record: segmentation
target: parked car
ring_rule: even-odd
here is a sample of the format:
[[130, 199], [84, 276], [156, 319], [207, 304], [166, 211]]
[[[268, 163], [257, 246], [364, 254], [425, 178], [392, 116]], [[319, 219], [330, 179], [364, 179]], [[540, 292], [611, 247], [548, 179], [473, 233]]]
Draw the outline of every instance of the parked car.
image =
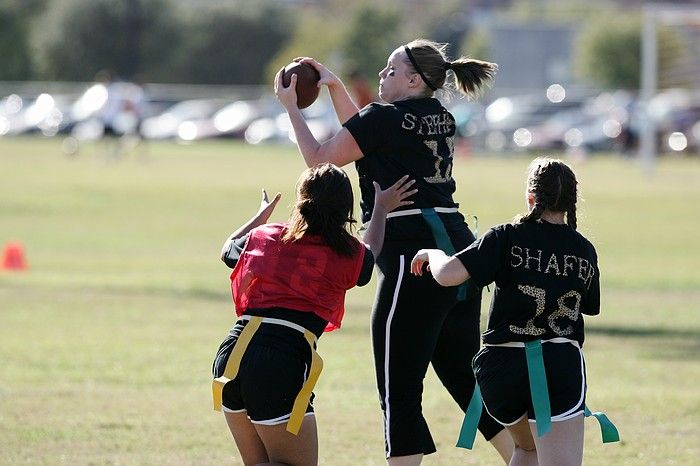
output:
[[[257, 119], [250, 124], [244, 134], [245, 140], [251, 144], [257, 144], [269, 142], [295, 142], [295, 135], [287, 114], [280, 105], [276, 104], [276, 113], [272, 115]], [[305, 117], [311, 132], [317, 140], [323, 142], [334, 136], [341, 127], [334, 110], [329, 100], [320, 97], [313, 104], [302, 111]]]
[[700, 150], [700, 92], [683, 89], [669, 89], [661, 92], [652, 98], [649, 105], [649, 113], [653, 119], [657, 137], [657, 149], [661, 152], [688, 152]]
[[24, 117], [24, 113], [29, 106], [34, 102], [35, 97], [31, 96], [21, 96], [16, 94], [12, 94], [5, 97], [0, 100], [0, 136], [16, 134], [16, 129], [23, 126]]
[[602, 93], [585, 101], [580, 107], [557, 112], [539, 124], [530, 129], [532, 135], [531, 143], [526, 146], [528, 150], [565, 150], [571, 148], [582, 148], [588, 151], [598, 151], [618, 149], [627, 150], [631, 149], [630, 129], [631, 115], [636, 109], [636, 100], [633, 94], [624, 91]]
[[279, 110], [279, 106], [271, 97], [254, 100], [238, 100], [227, 105], [215, 112], [213, 116], [183, 121], [178, 128], [178, 137], [185, 141], [191, 141], [208, 138], [243, 138], [248, 127], [257, 119], [274, 116]]
[[502, 97], [497, 99], [485, 108], [485, 114], [486, 123], [482, 134], [484, 148], [497, 151], [507, 149], [526, 149], [532, 142], [532, 132], [530, 128], [540, 124], [554, 114], [566, 110], [579, 108], [582, 104], [581, 100], [567, 99], [560, 102], [551, 102], [543, 95], [526, 95], [528, 96]]
[[208, 118], [212, 116], [219, 110], [226, 105], [230, 103], [230, 100], [218, 98], [211, 99], [197, 99], [187, 100], [177, 103], [158, 115], [143, 120], [140, 128], [141, 134], [144, 138], [151, 139], [160, 139], [175, 138], [179, 137], [180, 126], [183, 122]]

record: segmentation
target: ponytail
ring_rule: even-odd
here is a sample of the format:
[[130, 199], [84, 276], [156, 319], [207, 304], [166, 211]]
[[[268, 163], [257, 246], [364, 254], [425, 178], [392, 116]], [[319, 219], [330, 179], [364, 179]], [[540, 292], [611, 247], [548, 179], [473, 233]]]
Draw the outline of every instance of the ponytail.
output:
[[456, 80], [457, 87], [461, 93], [470, 98], [473, 98], [479, 95], [484, 86], [490, 84], [493, 80], [498, 68], [497, 64], [479, 60], [462, 57], [446, 65], [454, 72]]

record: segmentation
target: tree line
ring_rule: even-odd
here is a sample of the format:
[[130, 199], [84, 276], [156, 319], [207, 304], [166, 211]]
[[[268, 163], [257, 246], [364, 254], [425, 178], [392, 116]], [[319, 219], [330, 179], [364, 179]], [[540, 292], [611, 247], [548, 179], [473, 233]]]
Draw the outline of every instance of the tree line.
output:
[[[488, 59], [488, 34], [473, 28], [461, 2], [442, 2], [420, 14], [412, 14], [386, 2], [356, 2], [350, 7], [345, 2], [328, 0], [323, 7], [293, 7], [280, 1], [262, 0], [250, 2], [234, 1], [209, 8], [196, 1], [180, 5], [168, 0], [0, 0], [0, 81], [25, 80], [91, 81], [101, 70], [126, 79], [144, 82], [220, 84], [238, 85], [268, 83], [278, 69], [296, 56], [312, 54], [344, 73], [356, 72], [374, 80], [393, 46], [419, 36], [453, 43], [452, 54], [462, 53]], [[592, 84], [607, 87], [638, 88], [641, 21], [628, 13], [623, 23], [612, 26], [609, 14], [589, 15], [580, 30], [575, 53], [580, 77]], [[660, 40], [673, 43], [673, 38], [662, 36]]]

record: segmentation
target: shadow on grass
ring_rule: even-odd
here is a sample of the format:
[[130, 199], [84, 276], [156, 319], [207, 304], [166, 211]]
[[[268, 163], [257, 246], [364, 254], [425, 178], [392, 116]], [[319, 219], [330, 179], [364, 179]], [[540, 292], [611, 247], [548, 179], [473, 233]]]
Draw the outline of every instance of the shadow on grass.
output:
[[639, 327], [624, 327], [602, 326], [587, 326], [585, 330], [586, 334], [592, 334], [606, 336], [635, 337], [640, 338], [681, 338], [694, 339], [700, 342], [700, 329], [679, 329], [661, 328]]
[[606, 337], [635, 339], [638, 343], [650, 342], [649, 349], [654, 348], [647, 355], [652, 358], [675, 359], [693, 359], [700, 360], [700, 329], [681, 329], [638, 327], [589, 326], [586, 330], [586, 335], [596, 335]]

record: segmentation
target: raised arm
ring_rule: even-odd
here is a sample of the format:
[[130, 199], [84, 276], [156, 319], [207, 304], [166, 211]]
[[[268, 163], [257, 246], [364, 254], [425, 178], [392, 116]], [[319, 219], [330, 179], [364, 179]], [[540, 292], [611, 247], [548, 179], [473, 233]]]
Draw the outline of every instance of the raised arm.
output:
[[273, 211], [281, 197], [281, 193], [277, 193], [271, 202], [269, 201], [265, 189], [262, 189], [261, 201], [260, 206], [256, 214], [252, 216], [249, 220], [233, 232], [226, 240], [223, 244], [220, 257], [223, 260], [225, 256], [231, 247], [231, 243], [244, 236], [254, 228], [267, 223]]
[[459, 285], [470, 278], [470, 274], [459, 259], [453, 256], [448, 256], [442, 250], [436, 249], [421, 249], [415, 255], [411, 263], [411, 271], [414, 275], [421, 276], [423, 273], [423, 267], [426, 262], [428, 265], [428, 269], [438, 284], [446, 287]]
[[412, 204], [414, 202], [406, 199], [416, 193], [418, 189], [411, 189], [416, 180], [409, 180], [408, 175], [404, 175], [395, 184], [383, 191], [377, 182], [373, 182], [375, 193], [375, 200], [371, 218], [363, 237], [364, 242], [368, 245], [376, 259], [379, 255], [383, 247], [386, 219], [387, 214], [398, 207]]
[[333, 73], [321, 63], [310, 57], [299, 57], [294, 60], [296, 61], [308, 64], [314, 68], [319, 72], [320, 80], [318, 86], [327, 85], [334, 109], [340, 123], [343, 124], [358, 112], [359, 108], [352, 99], [343, 82]]
[[283, 69], [276, 75], [274, 86], [275, 93], [287, 112], [296, 137], [298, 148], [308, 168], [324, 162], [329, 162], [339, 166], [344, 166], [363, 157], [361, 150], [348, 130], [343, 128], [332, 138], [322, 144], [318, 142], [311, 132], [305, 119], [297, 105], [297, 98], [295, 88], [297, 80], [296, 74], [292, 75], [289, 86], [285, 88], [282, 82]]

